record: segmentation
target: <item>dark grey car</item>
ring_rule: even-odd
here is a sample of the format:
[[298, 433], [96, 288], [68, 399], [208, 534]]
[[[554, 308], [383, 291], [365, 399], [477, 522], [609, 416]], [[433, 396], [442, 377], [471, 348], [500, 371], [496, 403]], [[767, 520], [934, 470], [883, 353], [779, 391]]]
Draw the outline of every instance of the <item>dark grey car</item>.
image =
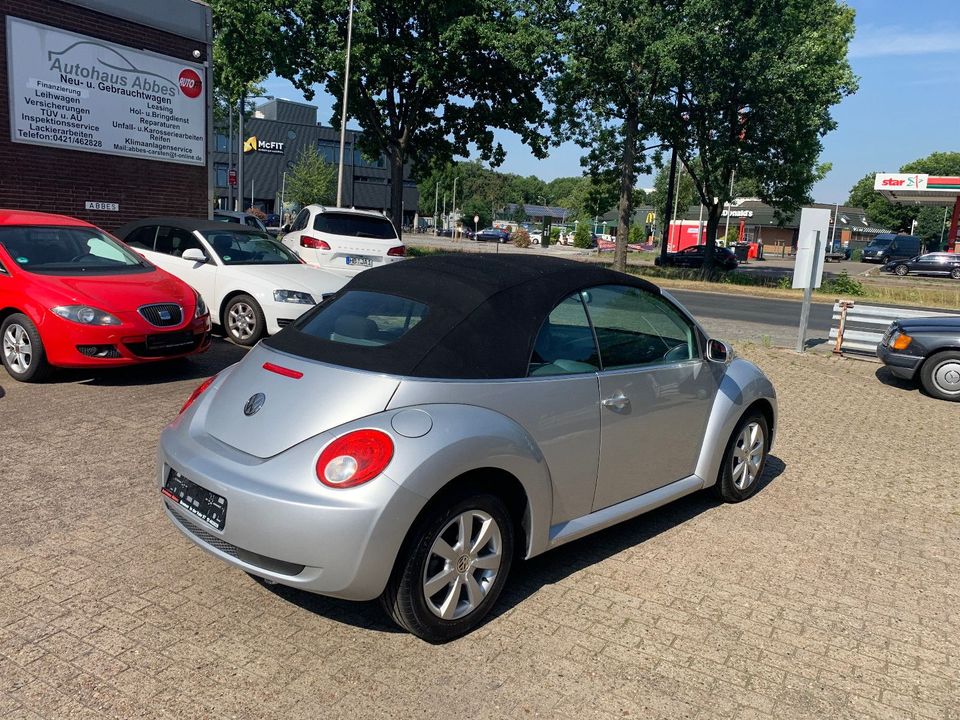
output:
[[934, 317], [894, 321], [886, 331], [877, 349], [877, 355], [896, 377], [909, 380], [919, 380], [925, 391], [935, 398], [951, 401], [960, 401], [960, 317]]

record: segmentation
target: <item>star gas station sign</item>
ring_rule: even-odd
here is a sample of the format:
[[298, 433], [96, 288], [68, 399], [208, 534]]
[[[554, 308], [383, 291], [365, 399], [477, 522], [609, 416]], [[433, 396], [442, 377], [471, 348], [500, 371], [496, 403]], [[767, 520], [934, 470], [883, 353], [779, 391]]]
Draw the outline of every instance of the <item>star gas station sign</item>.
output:
[[893, 203], [908, 205], [927, 205], [953, 208], [949, 231], [947, 235], [947, 251], [956, 252], [956, 244], [960, 222], [960, 176], [936, 176], [924, 174], [880, 173], [875, 176], [874, 189]]

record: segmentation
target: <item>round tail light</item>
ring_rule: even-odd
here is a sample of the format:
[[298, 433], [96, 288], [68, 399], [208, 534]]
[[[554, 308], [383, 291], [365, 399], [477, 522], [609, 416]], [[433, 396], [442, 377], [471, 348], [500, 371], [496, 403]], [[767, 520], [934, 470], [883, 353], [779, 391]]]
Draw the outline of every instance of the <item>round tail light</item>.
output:
[[323, 450], [316, 464], [316, 474], [322, 484], [335, 488], [354, 487], [373, 479], [385, 469], [392, 459], [394, 446], [390, 436], [379, 430], [366, 429], [354, 431], [334, 440]]

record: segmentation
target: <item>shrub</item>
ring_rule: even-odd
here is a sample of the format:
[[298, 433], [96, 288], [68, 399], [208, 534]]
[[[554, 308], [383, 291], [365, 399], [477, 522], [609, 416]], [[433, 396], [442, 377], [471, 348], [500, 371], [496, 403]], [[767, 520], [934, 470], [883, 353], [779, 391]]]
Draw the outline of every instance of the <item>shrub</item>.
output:
[[588, 224], [584, 222], [581, 222], [577, 224], [573, 243], [575, 247], [583, 249], [588, 249], [593, 247], [593, 238]]
[[516, 228], [510, 236], [511, 242], [516, 246], [522, 248], [527, 248], [530, 246], [531, 242], [529, 234], [524, 228]]
[[778, 279], [777, 282], [776, 287], [780, 289], [792, 289], [792, 278], [788, 276], [785, 276]]
[[850, 277], [845, 270], [838, 277], [829, 279], [823, 281], [819, 290], [820, 292], [834, 294], [853, 296], [862, 296], [866, 295], [866, 290], [861, 282]]
[[551, 244], [558, 244], [561, 234], [561, 229], [555, 226], [551, 228], [550, 234]]
[[862, 248], [858, 248], [853, 251], [851, 256], [852, 261], [859, 262], [861, 261], [863, 256], [863, 252]]
[[631, 244], [641, 244], [645, 242], [644, 232], [644, 228], [639, 225], [632, 225], [629, 231], [628, 242]]

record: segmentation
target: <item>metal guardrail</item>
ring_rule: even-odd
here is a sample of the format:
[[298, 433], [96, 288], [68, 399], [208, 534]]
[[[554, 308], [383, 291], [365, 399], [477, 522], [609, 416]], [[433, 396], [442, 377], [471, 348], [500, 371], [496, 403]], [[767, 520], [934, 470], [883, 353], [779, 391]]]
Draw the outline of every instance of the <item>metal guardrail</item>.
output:
[[[894, 320], [913, 318], [936, 317], [957, 317], [955, 313], [905, 309], [882, 306], [858, 305], [853, 301], [837, 301], [833, 308], [833, 320], [838, 324], [830, 328], [829, 338], [836, 341], [833, 352], [838, 354], [847, 351], [853, 351], [874, 354], [883, 337], [883, 332]], [[879, 327], [880, 332], [873, 331]], [[855, 326], [852, 330], [849, 325]]]

